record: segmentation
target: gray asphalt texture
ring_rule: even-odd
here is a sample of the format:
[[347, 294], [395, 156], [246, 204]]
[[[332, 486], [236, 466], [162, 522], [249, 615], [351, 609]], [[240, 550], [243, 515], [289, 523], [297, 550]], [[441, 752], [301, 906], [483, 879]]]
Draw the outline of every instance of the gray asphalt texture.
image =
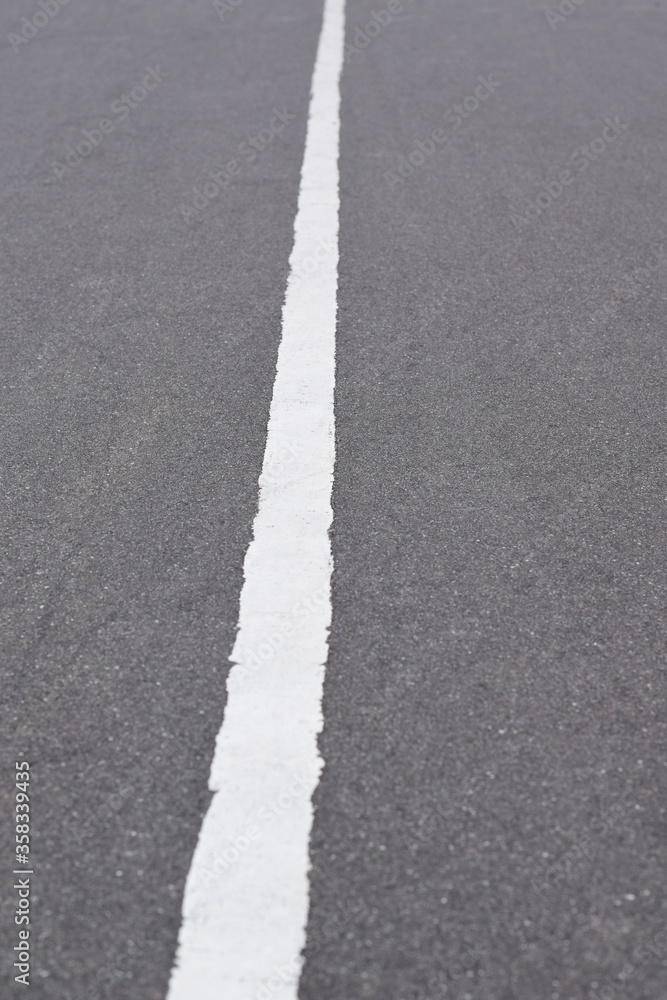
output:
[[[667, 996], [665, 735], [665, 332], [667, 288], [664, 74], [667, 8], [637, 0], [586, 0], [552, 28], [544, 6], [479, 0], [404, 0], [402, 10], [360, 52], [348, 52], [342, 81], [341, 228], [332, 632], [321, 746], [325, 761], [312, 840], [312, 901], [301, 1000], [663, 1000]], [[3, 843], [12, 845], [14, 759], [32, 762], [34, 998], [164, 1000], [178, 931], [183, 887], [205, 809], [208, 769], [224, 710], [224, 690], [266, 433], [321, 6], [304, 0], [245, 0], [222, 20], [205, 0], [71, 0], [16, 53], [3, 41], [1, 406]], [[0, 910], [3, 995], [20, 995], [11, 978], [14, 896], [6, 846]], [[96, 149], [58, 181], [51, 165], [106, 116], [117, 124]], [[193, 189], [235, 157], [241, 166], [221, 193], [193, 217]], [[122, 121], [108, 108], [159, 64], [164, 80]], [[276, 108], [295, 116], [250, 163], [238, 145], [268, 126]], [[474, 93], [480, 76], [500, 84], [456, 129], [444, 112]], [[386, 179], [439, 126], [448, 137], [400, 182]], [[347, 0], [348, 42], [385, 4]], [[38, 7], [7, 0], [0, 16], [2, 40]], [[573, 179], [525, 223], [516, 220], [566, 168]], [[596, 152], [608, 118], [620, 131]]]

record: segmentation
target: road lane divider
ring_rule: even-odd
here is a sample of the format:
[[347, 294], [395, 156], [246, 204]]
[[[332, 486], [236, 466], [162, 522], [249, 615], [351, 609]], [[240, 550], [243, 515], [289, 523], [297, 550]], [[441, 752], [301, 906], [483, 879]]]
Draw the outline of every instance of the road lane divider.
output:
[[[237, 638], [231, 657], [226, 710], [218, 737], [209, 782], [213, 797], [202, 827], [185, 888], [182, 927], [167, 1000], [296, 1000], [308, 911], [309, 838], [313, 819], [312, 797], [323, 765], [316, 742], [323, 723], [321, 705], [331, 611], [332, 554], [329, 536], [334, 462], [334, 396], [338, 261], [339, 190], [339, 82], [344, 56], [344, 0], [327, 0], [314, 70], [306, 140], [277, 365], [253, 539], [246, 553]], [[216, 868], [241, 830], [277, 802], [282, 802], [296, 774], [304, 791], [281, 810], [273, 809], [271, 823], [219, 878], [200, 877]], [[270, 635], [280, 635], [262, 669], [244, 661], [245, 651], [258, 650]], [[317, 267], [304, 271], [303, 261], [316, 259]]]

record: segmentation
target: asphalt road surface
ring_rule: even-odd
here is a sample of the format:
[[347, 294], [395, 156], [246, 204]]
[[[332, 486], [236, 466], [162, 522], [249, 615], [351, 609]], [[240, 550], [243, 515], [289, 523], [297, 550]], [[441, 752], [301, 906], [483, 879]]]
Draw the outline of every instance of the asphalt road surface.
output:
[[[665, 344], [667, 292], [667, 128], [664, 111], [667, 5], [650, 0], [579, 0], [549, 7], [515, 0], [346, 0], [347, 47], [342, 77], [332, 616], [320, 742], [325, 768], [314, 798], [308, 926], [300, 1000], [663, 1000], [667, 994], [665, 619]], [[0, 351], [2, 710], [2, 997], [21, 996], [27, 987], [15, 982], [14, 763], [29, 761], [32, 859], [30, 996], [38, 1000], [165, 1000], [176, 949], [185, 883], [211, 794], [206, 783], [220, 726], [266, 439], [322, 9], [314, 0], [150, 0], [5, 0], [2, 10], [2, 331]]]

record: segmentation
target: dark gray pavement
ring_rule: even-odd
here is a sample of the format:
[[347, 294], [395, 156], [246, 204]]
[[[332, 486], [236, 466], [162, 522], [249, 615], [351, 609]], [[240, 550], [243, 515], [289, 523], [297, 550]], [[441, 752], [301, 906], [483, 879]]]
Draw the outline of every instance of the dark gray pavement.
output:
[[[540, 5], [404, 0], [402, 12], [360, 51], [348, 53], [342, 85], [340, 302], [334, 543], [334, 614], [321, 746], [327, 765], [316, 798], [309, 939], [301, 988], [302, 1000], [663, 1000], [667, 996], [665, 734], [665, 343], [667, 280], [664, 78], [667, 8], [618, 0], [586, 0], [552, 28]], [[14, 758], [33, 764], [35, 998], [163, 1000], [178, 930], [182, 889], [208, 798], [206, 776], [224, 709], [224, 686], [265, 438], [321, 5], [299, 0], [245, 0], [222, 21], [207, 2], [72, 0], [18, 52], [2, 48], [3, 248], [0, 428], [3, 462], [2, 631], [3, 843], [10, 843]], [[95, 150], [58, 180], [51, 166], [106, 116], [116, 125]], [[194, 216], [193, 189], [235, 157], [240, 166], [226, 187]], [[1, 906], [2, 975], [9, 979], [14, 899], [5, 864]], [[252, 161], [237, 148], [271, 122], [275, 108], [296, 115]], [[109, 108], [158, 65], [164, 78], [123, 120]], [[348, 0], [348, 41], [384, 4]], [[2, 40], [38, 7], [12, 0], [1, 11]], [[480, 77], [492, 82], [492, 93], [473, 108]], [[405, 166], [420, 142], [424, 163]]]
[[[224, 708], [224, 683], [238, 612], [243, 560], [255, 511], [304, 143], [308, 95], [321, 17], [317, 4], [244, 1], [227, 23], [208, 3], [72, 1], [18, 53], [3, 48], [4, 252], [1, 395], [3, 538], [3, 788], [11, 791], [15, 754], [33, 765], [34, 924], [39, 940], [30, 995], [40, 998], [154, 1000], [164, 997], [180, 919], [181, 892], [208, 799], [207, 772]], [[58, 182], [50, 165], [106, 116], [118, 124], [97, 149]], [[181, 213], [213, 172], [236, 157], [240, 170], [196, 220]], [[237, 151], [285, 106], [295, 117], [252, 162]], [[165, 79], [123, 120], [109, 108], [158, 64]], [[11, 959], [14, 900], [4, 852], [2, 904], [3, 998]], [[1, 39], [19, 22], [26, 3], [3, 10]], [[14, 831], [9, 798], [5, 798], [3, 844]]]

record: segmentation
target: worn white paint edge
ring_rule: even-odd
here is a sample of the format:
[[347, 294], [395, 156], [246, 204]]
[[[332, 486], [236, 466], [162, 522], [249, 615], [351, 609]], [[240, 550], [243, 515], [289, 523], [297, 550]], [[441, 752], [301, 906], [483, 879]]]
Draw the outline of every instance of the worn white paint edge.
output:
[[326, 0], [312, 87], [308, 126], [283, 322], [254, 534], [245, 559], [237, 639], [232, 655], [226, 711], [217, 740], [209, 784], [214, 795], [201, 830], [185, 889], [182, 927], [167, 1000], [296, 1000], [308, 910], [309, 837], [313, 818], [311, 799], [323, 767], [316, 741], [322, 726], [321, 704], [331, 607], [330, 589], [332, 560], [329, 536], [334, 459], [334, 394], [338, 251], [339, 80], [343, 62], [345, 0]]

